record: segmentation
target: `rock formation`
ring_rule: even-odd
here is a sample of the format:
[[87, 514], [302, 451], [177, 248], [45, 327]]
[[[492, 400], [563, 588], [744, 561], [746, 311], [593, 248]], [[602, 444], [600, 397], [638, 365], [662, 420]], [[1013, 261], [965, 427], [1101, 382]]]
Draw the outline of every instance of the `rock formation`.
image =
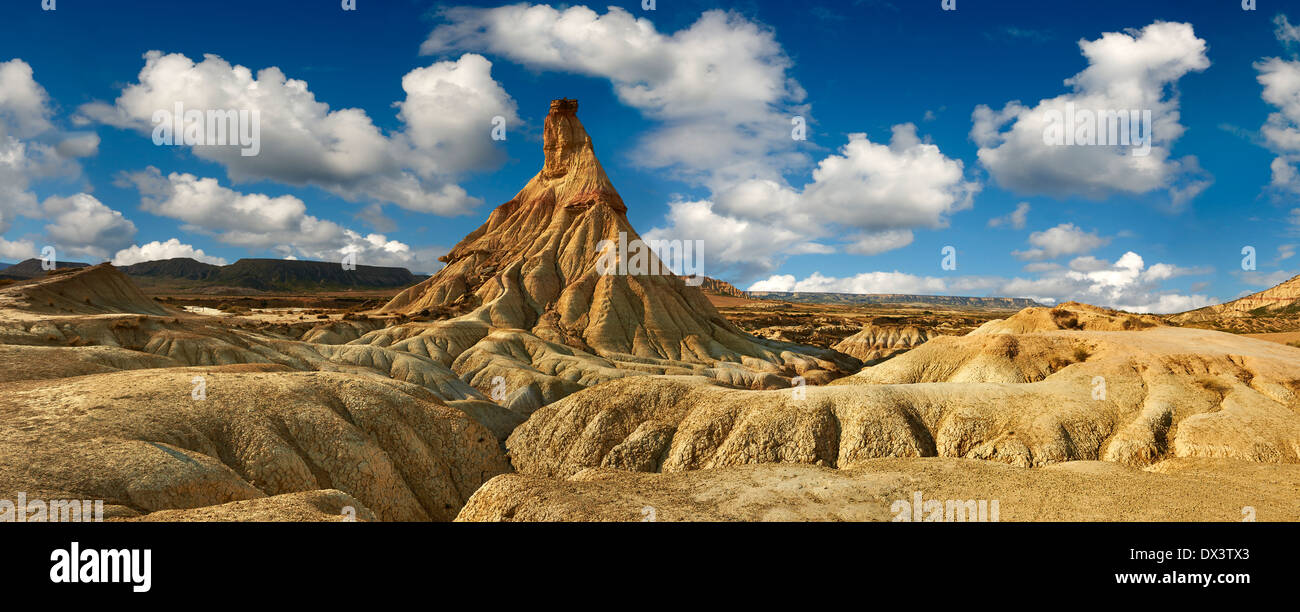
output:
[[[51, 497], [106, 499], [115, 516], [159, 520], [215, 520], [243, 516], [331, 519], [327, 509], [353, 498], [361, 520], [450, 520], [481, 482], [511, 469], [500, 444], [536, 408], [606, 380], [671, 375], [737, 388], [785, 388], [796, 375], [819, 384], [854, 371], [857, 361], [834, 351], [751, 338], [718, 315], [701, 291], [670, 272], [634, 275], [600, 274], [601, 240], [624, 244], [639, 240], [625, 217], [626, 208], [601, 169], [571, 101], [557, 101], [547, 119], [544, 168], [515, 199], [494, 211], [486, 224], [450, 253], [444, 271], [393, 299], [383, 313], [464, 312], [460, 317], [427, 322], [405, 316], [324, 322], [294, 337], [235, 318], [210, 317], [174, 310], [144, 295], [125, 275], [109, 264], [55, 273], [0, 286], [0, 409], [7, 417], [0, 425], [0, 493], [17, 492]], [[200, 383], [207, 396], [191, 396]]]
[[1300, 314], [1300, 275], [1273, 287], [1223, 304], [1211, 306], [1171, 316], [1170, 320], [1179, 323], [1211, 322], [1222, 319], [1230, 319], [1257, 315]]
[[1104, 331], [1134, 331], [1164, 325], [1158, 316], [1127, 313], [1075, 302], [1068, 302], [1052, 308], [1034, 307], [1024, 309], [1007, 318], [990, 321], [971, 333], [978, 334], [1021, 334], [1046, 331], [1069, 330]]
[[11, 316], [54, 315], [74, 315], [124, 313], [167, 316], [178, 313], [146, 296], [128, 279], [109, 264], [101, 264], [92, 267], [62, 271], [7, 289], [0, 293], [0, 309], [8, 310]]
[[287, 372], [279, 366], [225, 366], [132, 371], [50, 381], [11, 382], [0, 385], [0, 410], [6, 417], [0, 436], [0, 497], [10, 499], [19, 491], [34, 499], [98, 499], [137, 513], [201, 507], [319, 489], [341, 489], [383, 520], [450, 520], [480, 483], [510, 469], [492, 434], [461, 411], [447, 406], [427, 391], [411, 384], [323, 372]]
[[[496, 405], [429, 358], [378, 347], [310, 343], [244, 328], [225, 320], [175, 311], [148, 298], [110, 264], [50, 275], [0, 288], [0, 427], [0, 498], [11, 499], [20, 491], [33, 499], [104, 499], [116, 516], [135, 516], [334, 488], [357, 500], [357, 516], [394, 520], [451, 520], [469, 495], [487, 478], [510, 469], [498, 443], [524, 418]], [[277, 500], [218, 511], [158, 516], [158, 520], [219, 519], [247, 511], [249, 516], [320, 518], [321, 498]]]
[[930, 330], [911, 325], [897, 326], [868, 324], [861, 331], [841, 341], [832, 348], [836, 350], [856, 358], [869, 365], [889, 358], [918, 346], [931, 338], [932, 334]]
[[439, 361], [486, 395], [501, 387], [508, 397], [500, 401], [510, 408], [529, 411], [599, 382], [648, 374], [699, 375], [741, 388], [784, 388], [795, 375], [820, 383], [854, 371], [857, 362], [834, 351], [753, 338], [722, 318], [700, 290], [671, 272], [654, 253], [644, 254], [646, 267], [660, 274], [609, 273], [597, 264], [616, 245], [633, 245], [640, 238], [626, 218], [627, 207], [597, 160], [591, 139], [576, 116], [577, 101], [555, 100], [545, 121], [543, 169], [511, 200], [494, 210], [486, 222], [441, 258], [447, 265], [431, 278], [399, 294], [380, 311], [386, 313], [469, 311], [453, 319], [426, 324], [410, 324], [372, 332], [352, 344], [373, 344], [427, 356]]
[[759, 463], [799, 463], [838, 467], [880, 457], [949, 457], [983, 459], [1026, 467], [1040, 467], [1067, 461], [1102, 460], [1141, 468], [1168, 458], [1223, 457], [1266, 463], [1300, 463], [1300, 349], [1212, 331], [1155, 326], [1131, 331], [1091, 331], [1090, 327], [1124, 329], [1129, 315], [1083, 306], [1065, 306], [1055, 315], [1030, 310], [962, 337], [937, 337], [906, 353], [827, 386], [767, 391], [727, 390], [698, 378], [617, 381], [572, 396], [535, 412], [506, 442], [515, 469], [525, 474], [564, 478], [588, 468], [609, 467], [648, 472], [678, 472]]
[[747, 294], [726, 281], [704, 276], [699, 278], [698, 283], [701, 290], [707, 294], [743, 298], [747, 297]]

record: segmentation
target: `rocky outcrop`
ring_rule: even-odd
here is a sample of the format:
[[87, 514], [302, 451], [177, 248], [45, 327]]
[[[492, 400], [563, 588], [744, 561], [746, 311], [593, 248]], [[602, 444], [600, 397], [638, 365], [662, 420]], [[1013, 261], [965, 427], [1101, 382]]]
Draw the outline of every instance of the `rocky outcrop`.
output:
[[1300, 313], [1300, 275], [1273, 287], [1223, 304], [1215, 305], [1170, 316], [1170, 320], [1182, 324], [1213, 322], [1220, 320], [1254, 316], [1264, 316], [1284, 314], [1293, 315]]
[[854, 357], [868, 364], [879, 362], [911, 349], [929, 340], [932, 336], [932, 330], [911, 325], [899, 326], [876, 325], [872, 324], [863, 327], [861, 331], [843, 340], [831, 348]]
[[336, 373], [296, 373], [273, 365], [131, 371], [59, 380], [0, 383], [0, 495], [23, 491], [30, 499], [96, 499], [143, 514], [166, 510], [184, 510], [300, 492], [338, 488], [358, 501], [381, 520], [450, 520], [480, 483], [510, 469], [494, 435], [463, 412], [447, 406], [430, 393], [412, 384]]
[[701, 277], [688, 277], [688, 280], [698, 283], [699, 288], [706, 294], [722, 296], [726, 296], [742, 298], [747, 297], [746, 293], [740, 290], [728, 282], [705, 276]]
[[11, 316], [22, 312], [47, 315], [121, 314], [125, 313], [166, 316], [179, 313], [144, 295], [129, 279], [110, 264], [106, 263], [82, 269], [72, 269], [25, 283], [0, 289], [0, 309], [10, 310]]
[[990, 321], [973, 331], [972, 334], [1020, 334], [1044, 331], [1071, 330], [1102, 331], [1137, 331], [1164, 325], [1160, 318], [1152, 315], [1128, 313], [1076, 302], [1068, 302], [1052, 308], [1027, 308], [1008, 318]]
[[673, 273], [652, 253], [644, 254], [648, 273], [606, 273], [597, 263], [612, 250], [640, 241], [626, 216], [627, 207], [597, 160], [591, 140], [577, 117], [577, 101], [555, 100], [544, 124], [544, 168], [510, 201], [495, 209], [486, 222], [441, 258], [448, 264], [430, 279], [401, 293], [380, 310], [384, 313], [414, 314], [458, 311], [467, 313], [443, 321], [404, 324], [371, 332], [350, 344], [369, 344], [427, 356], [446, 366], [487, 396], [498, 389], [509, 406], [529, 411], [591, 385], [632, 376], [685, 374], [708, 377], [733, 386], [756, 389], [786, 387], [795, 375], [822, 383], [856, 370], [857, 361], [834, 351], [751, 337], [723, 318], [699, 289]]
[[[539, 410], [513, 433], [506, 444], [517, 471], [540, 476], [569, 477], [586, 468], [608, 467], [653, 472], [678, 472], [759, 463], [798, 463], [840, 467], [880, 457], [949, 457], [983, 459], [1032, 468], [1069, 461], [1100, 460], [1141, 467], [1169, 458], [1222, 457], [1265, 463], [1300, 463], [1300, 349], [1217, 332], [1159, 326], [1140, 331], [1104, 332], [1072, 329], [1023, 333], [983, 333], [934, 339], [909, 352], [826, 386], [767, 391], [725, 389], [701, 378], [618, 381], [578, 393]], [[1093, 309], [1066, 308], [1086, 326]], [[1035, 313], [1026, 313], [1031, 321], [1052, 321]]]

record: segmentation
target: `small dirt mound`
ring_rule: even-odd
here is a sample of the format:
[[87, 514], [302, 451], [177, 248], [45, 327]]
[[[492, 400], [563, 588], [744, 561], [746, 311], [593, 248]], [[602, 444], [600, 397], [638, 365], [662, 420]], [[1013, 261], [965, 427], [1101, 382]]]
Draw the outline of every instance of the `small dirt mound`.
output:
[[861, 331], [843, 340], [831, 348], [868, 363], [880, 361], [911, 349], [929, 340], [935, 335], [932, 330], [910, 325], [900, 326], [868, 324]]
[[1008, 318], [991, 321], [977, 329], [971, 334], [1015, 334], [1048, 331], [1070, 330], [1093, 331], [1137, 331], [1164, 325], [1159, 318], [1151, 315], [1135, 314], [1074, 302], [1067, 302], [1052, 308], [1029, 307]]

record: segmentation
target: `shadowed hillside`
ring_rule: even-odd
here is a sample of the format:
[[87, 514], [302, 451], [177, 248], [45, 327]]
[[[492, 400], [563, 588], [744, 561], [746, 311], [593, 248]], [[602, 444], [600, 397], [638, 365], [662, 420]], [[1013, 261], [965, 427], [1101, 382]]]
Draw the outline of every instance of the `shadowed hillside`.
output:
[[221, 270], [222, 266], [205, 263], [189, 258], [174, 258], [170, 259], [144, 262], [118, 268], [124, 273], [134, 278], [156, 278], [194, 280], [208, 280], [218, 275]]
[[200, 262], [187, 257], [141, 263], [123, 267], [122, 271], [143, 286], [156, 289], [189, 290], [207, 287], [234, 287], [264, 291], [302, 291], [389, 288], [407, 287], [421, 281], [424, 277], [411, 274], [408, 269], [358, 265], [353, 269], [345, 269], [339, 262], [326, 262], [268, 259], [241, 259], [227, 266], [218, 266]]
[[[0, 270], [0, 279], [23, 280], [44, 276], [48, 271], [42, 268], [42, 259], [32, 258]], [[56, 269], [72, 269], [88, 267], [89, 263], [56, 261]]]

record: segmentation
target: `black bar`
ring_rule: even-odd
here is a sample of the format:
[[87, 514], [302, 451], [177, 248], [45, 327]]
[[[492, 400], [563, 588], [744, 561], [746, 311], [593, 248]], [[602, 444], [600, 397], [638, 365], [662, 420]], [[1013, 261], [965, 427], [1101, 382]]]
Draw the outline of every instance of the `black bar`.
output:
[[[7, 564], [0, 584], [57, 601], [66, 597], [121, 598], [129, 602], [165, 601], [228, 587], [252, 593], [289, 589], [298, 597], [428, 595], [431, 588], [497, 593], [505, 580], [515, 588], [607, 583], [640, 590], [648, 579], [699, 580], [716, 585], [735, 581], [736, 597], [758, 596], [767, 588], [799, 588], [810, 580], [868, 584], [887, 590], [918, 589], [941, 601], [967, 587], [970, 604], [1007, 589], [1045, 589], [1057, 592], [1176, 598], [1285, 592], [1293, 585], [1296, 526], [1270, 523], [1212, 524], [1127, 523], [1121, 524], [900, 524], [689, 524], [643, 523], [609, 524], [126, 523], [64, 524], [0, 525]], [[73, 541], [82, 549], [150, 549], [150, 590], [136, 594], [130, 584], [55, 584], [50, 580], [52, 550], [69, 548]], [[1149, 573], [1162, 577], [1171, 573], [1248, 574], [1249, 584], [1117, 584], [1116, 574]], [[1132, 551], [1168, 551], [1172, 558], [1179, 549], [1214, 551], [1221, 559], [1142, 559]], [[930, 592], [938, 581], [947, 593]]]

